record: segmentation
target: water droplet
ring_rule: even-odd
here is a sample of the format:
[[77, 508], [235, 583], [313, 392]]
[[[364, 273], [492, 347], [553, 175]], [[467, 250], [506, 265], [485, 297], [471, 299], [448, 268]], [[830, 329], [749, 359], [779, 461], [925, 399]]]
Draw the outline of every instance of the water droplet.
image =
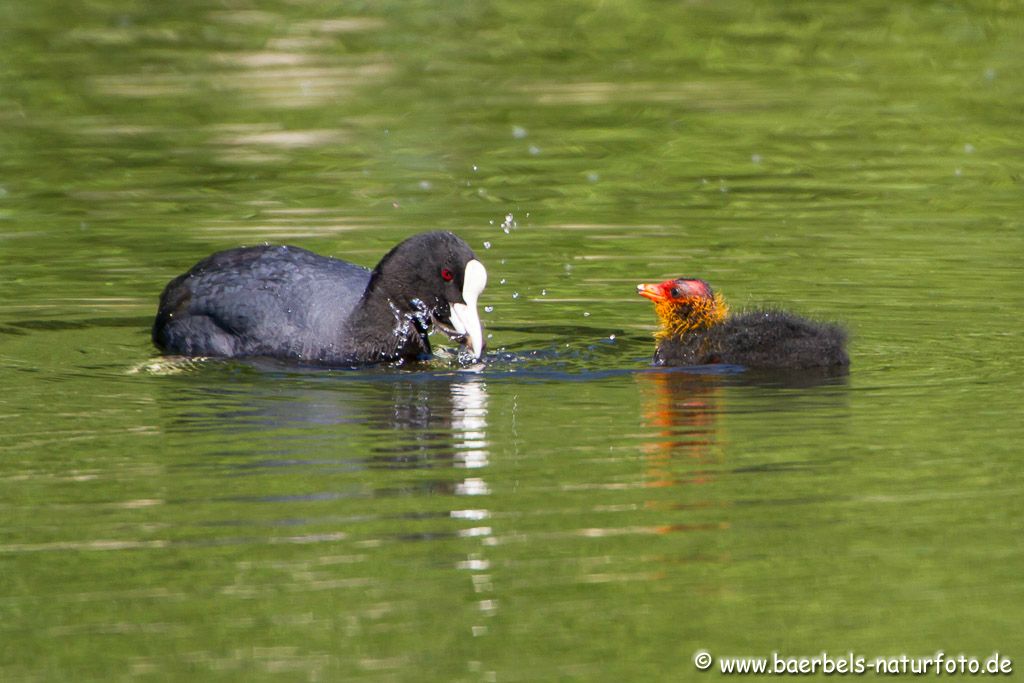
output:
[[484, 307], [484, 311], [488, 313], [493, 312], [494, 308], [494, 307], [489, 305]]
[[615, 334], [611, 334], [608, 339], [613, 341], [616, 339], [616, 335]]
[[975, 148], [973, 144], [968, 143], [964, 145], [964, 151], [966, 154], [970, 154], [974, 152]]
[[518, 299], [520, 295], [519, 294], [518, 292], [513, 292], [512, 297], [514, 299]]
[[589, 172], [586, 177], [589, 182], [594, 183], [598, 182], [600, 178], [599, 174], [595, 172]]
[[590, 313], [588, 312], [584, 312], [583, 315], [583, 317], [590, 317]]
[[546, 296], [547, 292], [546, 293], [546, 289], [542, 289], [541, 292], [541, 296]]
[[478, 171], [478, 167], [477, 165], [473, 165], [472, 168], [473, 171], [476, 172]]
[[517, 227], [516, 222], [512, 213], [507, 213], [501, 226], [505, 234], [509, 234], [511, 229]]
[[756, 164], [760, 164], [762, 161], [762, 156], [759, 154], [754, 153], [751, 157], [751, 159], [752, 163]]
[[506, 279], [504, 278], [502, 278], [499, 283], [499, 284], [503, 284], [502, 285], [506, 283]]
[[484, 240], [483, 245], [485, 249], [489, 249], [491, 248], [491, 244], [489, 241], [485, 241]]
[[432, 184], [430, 181], [426, 180], [422, 180], [419, 184], [420, 189], [424, 190], [428, 190], [432, 189]]
[[520, 126], [514, 126], [512, 134], [515, 139], [521, 139], [525, 138], [528, 134], [527, 130]]
[[540, 148], [534, 145], [530, 145], [528, 149], [529, 153], [534, 156], [538, 156], [541, 152]]

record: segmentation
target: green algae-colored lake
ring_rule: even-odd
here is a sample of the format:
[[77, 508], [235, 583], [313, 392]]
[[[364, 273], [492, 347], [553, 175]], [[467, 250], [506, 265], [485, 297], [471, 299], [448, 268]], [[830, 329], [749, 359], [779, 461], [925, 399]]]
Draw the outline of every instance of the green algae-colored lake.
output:
[[[697, 678], [693, 654], [929, 656], [936, 651], [985, 658], [998, 651], [1024, 666], [1024, 508], [1022, 371], [1024, 11], [1018, 3], [600, 2], [313, 3], [281, 0], [155, 3], [0, 2], [0, 597], [0, 680], [659, 681]], [[293, 244], [370, 266], [399, 239], [426, 229], [450, 229], [469, 241], [491, 274], [481, 305], [490, 351], [484, 367], [462, 368], [443, 356], [427, 367], [332, 371], [258, 362], [161, 363], [148, 335], [159, 292], [168, 280], [216, 249], [266, 242]], [[851, 332], [851, 373], [830, 379], [651, 369], [655, 316], [634, 285], [680, 275], [707, 278], [736, 310], [765, 303], [844, 323]]]

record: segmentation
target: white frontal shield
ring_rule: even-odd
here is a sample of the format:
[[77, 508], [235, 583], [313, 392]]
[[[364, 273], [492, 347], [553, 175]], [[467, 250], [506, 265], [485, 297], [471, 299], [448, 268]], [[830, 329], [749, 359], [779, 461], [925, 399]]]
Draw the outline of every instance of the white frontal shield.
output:
[[459, 334], [467, 337], [467, 345], [475, 359], [479, 359], [483, 352], [484, 345], [482, 328], [477, 309], [478, 298], [486, 286], [487, 278], [486, 270], [482, 263], [474, 259], [468, 262], [465, 269], [463, 289], [462, 294], [464, 303], [451, 304], [451, 319], [452, 325]]

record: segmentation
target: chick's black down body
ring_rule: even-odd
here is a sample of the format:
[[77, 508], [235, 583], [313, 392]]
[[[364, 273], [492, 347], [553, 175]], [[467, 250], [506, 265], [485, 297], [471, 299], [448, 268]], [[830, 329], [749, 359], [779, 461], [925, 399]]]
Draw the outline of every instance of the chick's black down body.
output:
[[[485, 272], [466, 243], [451, 233], [435, 232], [413, 236], [393, 248], [373, 270], [291, 246], [261, 246], [237, 248], [213, 254], [170, 282], [163, 291], [152, 332], [153, 341], [164, 352], [189, 356], [266, 357], [298, 360], [317, 364], [348, 365], [424, 358], [432, 352], [427, 334], [435, 324], [454, 338], [473, 337], [476, 355], [482, 350], [481, 332], [475, 306]], [[454, 309], [472, 309], [470, 330], [453, 316]], [[467, 267], [471, 262], [475, 281], [466, 285]]]
[[658, 365], [679, 366], [723, 363], [757, 369], [797, 370], [801, 369], [842, 367], [849, 365], [849, 358], [845, 350], [846, 334], [841, 326], [810, 320], [785, 311], [769, 310], [759, 310], [731, 315], [722, 322], [707, 329], [690, 333], [682, 337], [671, 337], [662, 340], [655, 351], [654, 361]]

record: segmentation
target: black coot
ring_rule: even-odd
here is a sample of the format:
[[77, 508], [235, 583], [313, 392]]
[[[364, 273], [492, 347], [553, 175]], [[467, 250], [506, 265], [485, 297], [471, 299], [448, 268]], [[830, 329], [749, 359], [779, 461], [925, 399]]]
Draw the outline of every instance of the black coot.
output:
[[849, 358], [845, 350], [846, 332], [837, 325], [810, 320], [788, 312], [776, 310], [755, 310], [730, 316], [722, 295], [713, 292], [707, 282], [697, 279], [678, 278], [657, 284], [641, 284], [637, 286], [638, 293], [654, 302], [661, 327], [656, 334], [658, 343], [653, 361], [659, 365], [699, 365], [721, 363], [740, 365], [750, 368], [788, 370], [819, 368], [839, 368], [848, 366]]
[[332, 365], [348, 365], [423, 359], [431, 353], [428, 335], [434, 325], [454, 339], [465, 342], [474, 359], [481, 356], [484, 346], [482, 329], [476, 308], [478, 297], [486, 285], [486, 270], [465, 241], [449, 232], [427, 232], [408, 238], [385, 255], [373, 270], [290, 246], [260, 246], [231, 249], [211, 255], [168, 284], [162, 294], [152, 333], [154, 344], [167, 353], [191, 356], [269, 357]]

